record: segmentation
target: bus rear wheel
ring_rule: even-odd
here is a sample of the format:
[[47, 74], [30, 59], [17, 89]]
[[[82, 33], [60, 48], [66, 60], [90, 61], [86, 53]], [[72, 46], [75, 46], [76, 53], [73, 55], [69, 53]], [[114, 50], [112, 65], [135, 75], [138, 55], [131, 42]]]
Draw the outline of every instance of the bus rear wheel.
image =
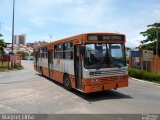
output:
[[72, 89], [71, 84], [71, 83], [70, 79], [68, 75], [64, 75], [64, 87], [68, 90], [70, 91]]

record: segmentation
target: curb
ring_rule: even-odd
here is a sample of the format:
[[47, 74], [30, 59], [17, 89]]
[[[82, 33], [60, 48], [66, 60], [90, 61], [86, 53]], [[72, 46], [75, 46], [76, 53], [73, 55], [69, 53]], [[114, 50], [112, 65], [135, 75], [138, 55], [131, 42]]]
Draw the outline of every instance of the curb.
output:
[[145, 83], [149, 84], [156, 85], [160, 87], [160, 84], [147, 81], [134, 78], [130, 78], [133, 80]]

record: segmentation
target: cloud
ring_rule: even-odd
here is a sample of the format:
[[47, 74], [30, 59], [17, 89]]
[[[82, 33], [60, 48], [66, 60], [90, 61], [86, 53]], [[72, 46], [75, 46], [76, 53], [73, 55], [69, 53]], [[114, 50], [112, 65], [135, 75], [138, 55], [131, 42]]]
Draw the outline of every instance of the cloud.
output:
[[41, 27], [45, 26], [47, 22], [43, 17], [35, 15], [30, 15], [33, 17], [30, 17], [29, 22], [37, 26]]
[[[149, 1], [141, 0], [143, 1], [136, 0], [132, 1], [114, 0], [16, 0], [15, 29], [16, 27], [15, 33], [19, 33], [23, 32], [28, 34], [28, 40], [32, 41], [34, 40], [49, 39], [48, 34], [50, 33], [54, 33], [54, 39], [58, 39], [69, 36], [81, 33], [88, 32], [117, 32], [126, 34], [127, 38], [127, 46], [131, 46], [131, 47], [139, 45], [140, 41], [145, 38], [138, 33], [146, 30], [148, 24], [151, 24], [159, 21], [160, 15], [160, 4], [155, 0]], [[2, 1], [2, 9], [7, 12], [5, 14], [4, 21], [12, 22], [8, 18], [12, 15], [10, 13], [12, 7], [10, 1], [11, 0], [5, 0], [5, 2]], [[11, 32], [10, 26], [8, 24], [8, 28], [4, 28], [7, 32]], [[4, 14], [0, 10], [1, 15], [3, 19]], [[7, 6], [10, 6], [8, 11]], [[6, 17], [7, 14], [9, 17]]]
[[98, 2], [92, 2], [86, 3], [88, 2], [83, 2], [80, 4], [74, 6], [74, 4], [70, 9], [69, 7], [67, 14], [65, 15], [69, 17], [67, 19], [71, 22], [75, 24], [86, 26], [94, 26], [92, 25], [97, 24], [97, 27], [102, 21], [103, 23], [104, 15], [111, 12], [112, 12], [111, 4], [108, 0], [108, 3], [106, 0], [104, 1], [105, 0], [101, 0]]
[[160, 8], [153, 11], [153, 16], [158, 20], [160, 20]]
[[86, 25], [90, 26], [96, 23], [99, 23], [104, 14], [111, 11], [112, 9], [110, 0], [99, 0], [99, 2], [90, 0], [49, 0], [45, 1], [33, 0], [28, 0], [25, 4], [25, 6], [21, 6], [21, 9], [22, 7], [25, 9], [22, 9], [21, 13], [22, 14], [26, 16], [30, 22], [38, 26], [42, 26], [46, 25], [51, 22], [59, 22], [71, 24], [80, 25]]
[[12, 32], [12, 28], [8, 26], [4, 26], [6, 27], [4, 29], [9, 32]]
[[19, 34], [26, 34], [31, 30], [25, 26], [26, 27], [21, 27], [18, 29], [16, 29], [16, 33]]

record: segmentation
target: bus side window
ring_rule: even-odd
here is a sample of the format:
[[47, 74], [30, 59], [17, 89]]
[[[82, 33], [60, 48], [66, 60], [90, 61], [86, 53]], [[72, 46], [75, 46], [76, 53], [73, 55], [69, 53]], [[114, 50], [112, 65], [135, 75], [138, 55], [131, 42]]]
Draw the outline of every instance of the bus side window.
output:
[[42, 58], [44, 58], [44, 48], [42, 48]]
[[57, 45], [54, 45], [54, 58], [56, 58], [56, 51]]
[[44, 55], [45, 53], [45, 58], [48, 58], [48, 49], [49, 48], [45, 47], [45, 50]]
[[63, 55], [63, 48], [62, 44], [59, 44], [55, 45], [55, 47], [54, 54], [55, 58], [60, 59], [64, 58], [62, 57]]
[[73, 44], [70, 42], [66, 43], [64, 43], [63, 47], [64, 45], [64, 53], [63, 58], [66, 59], [73, 59]]
[[43, 58], [47, 58], [47, 47], [42, 47], [44, 48], [40, 48], [40, 57]]
[[40, 48], [40, 58], [43, 58], [43, 48]]

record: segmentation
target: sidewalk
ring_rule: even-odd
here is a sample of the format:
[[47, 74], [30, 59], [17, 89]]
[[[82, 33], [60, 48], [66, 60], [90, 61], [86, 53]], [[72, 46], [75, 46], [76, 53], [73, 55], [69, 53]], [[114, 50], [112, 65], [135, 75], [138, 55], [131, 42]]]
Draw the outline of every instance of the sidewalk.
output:
[[135, 78], [130, 77], [130, 79], [141, 82], [149, 84], [156, 85], [160, 87], [160, 84], [152, 82], [146, 81], [147, 80], [142, 80]]

